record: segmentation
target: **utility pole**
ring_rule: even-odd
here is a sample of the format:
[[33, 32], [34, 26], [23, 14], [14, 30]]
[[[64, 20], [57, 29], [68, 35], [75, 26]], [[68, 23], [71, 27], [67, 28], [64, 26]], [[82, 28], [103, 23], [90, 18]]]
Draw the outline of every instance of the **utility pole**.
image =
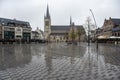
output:
[[97, 26], [94, 14], [93, 13], [91, 8], [90, 11], [94, 20], [94, 21], [96, 28], [96, 47], [98, 50], [98, 36], [97, 31], [98, 33]]

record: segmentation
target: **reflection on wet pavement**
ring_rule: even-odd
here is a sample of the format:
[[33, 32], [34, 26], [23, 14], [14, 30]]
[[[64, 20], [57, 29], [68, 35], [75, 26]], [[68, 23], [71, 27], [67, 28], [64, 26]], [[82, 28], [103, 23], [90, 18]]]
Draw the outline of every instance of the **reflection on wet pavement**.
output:
[[120, 80], [120, 51], [118, 46], [111, 45], [105, 44], [99, 44], [99, 48], [97, 50], [95, 44], [91, 44], [91, 45], [89, 48], [86, 43], [81, 43], [78, 45], [67, 45], [63, 43], [52, 43], [50, 44], [24, 44], [4, 45], [0, 45], [0, 80]]

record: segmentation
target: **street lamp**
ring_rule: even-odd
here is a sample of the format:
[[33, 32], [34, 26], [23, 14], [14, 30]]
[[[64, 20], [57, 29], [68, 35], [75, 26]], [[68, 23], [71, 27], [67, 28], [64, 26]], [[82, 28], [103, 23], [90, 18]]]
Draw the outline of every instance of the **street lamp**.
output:
[[88, 46], [90, 46], [90, 18], [88, 16], [88, 22], [87, 20], [88, 24]]
[[[96, 35], [97, 33], [97, 26], [94, 14], [93, 13], [91, 8], [90, 11], [94, 20], [94, 21], [96, 28]], [[98, 50], [98, 38], [96, 38], [96, 47]], [[95, 36], [98, 37], [98, 35]]]

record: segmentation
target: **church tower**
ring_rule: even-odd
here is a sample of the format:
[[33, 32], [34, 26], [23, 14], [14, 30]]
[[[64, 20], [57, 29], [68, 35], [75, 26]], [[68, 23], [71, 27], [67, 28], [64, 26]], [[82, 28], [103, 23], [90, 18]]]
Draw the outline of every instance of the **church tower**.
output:
[[51, 27], [51, 19], [49, 11], [49, 8], [47, 4], [47, 8], [46, 15], [44, 15], [44, 27], [45, 39], [48, 40], [50, 39]]
[[72, 23], [72, 19], [70, 15], [70, 26]]

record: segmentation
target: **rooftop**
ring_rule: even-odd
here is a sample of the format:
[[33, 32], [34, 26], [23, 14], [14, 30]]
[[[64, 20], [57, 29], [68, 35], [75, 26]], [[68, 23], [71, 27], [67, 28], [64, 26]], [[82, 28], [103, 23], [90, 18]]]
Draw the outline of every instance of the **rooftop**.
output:
[[117, 25], [119, 25], [120, 23], [120, 19], [118, 18], [111, 18], [112, 21]]
[[[51, 28], [52, 31], [69, 31], [70, 29], [70, 25], [52, 25]], [[83, 26], [81, 25], [75, 25], [75, 27], [79, 28], [83, 28]]]
[[0, 24], [2, 24], [4, 26], [11, 26], [11, 25], [15, 27], [17, 25], [21, 26], [22, 27], [30, 27], [30, 26], [29, 22], [23, 21], [18, 20], [14, 19], [1, 18], [0, 19]]

